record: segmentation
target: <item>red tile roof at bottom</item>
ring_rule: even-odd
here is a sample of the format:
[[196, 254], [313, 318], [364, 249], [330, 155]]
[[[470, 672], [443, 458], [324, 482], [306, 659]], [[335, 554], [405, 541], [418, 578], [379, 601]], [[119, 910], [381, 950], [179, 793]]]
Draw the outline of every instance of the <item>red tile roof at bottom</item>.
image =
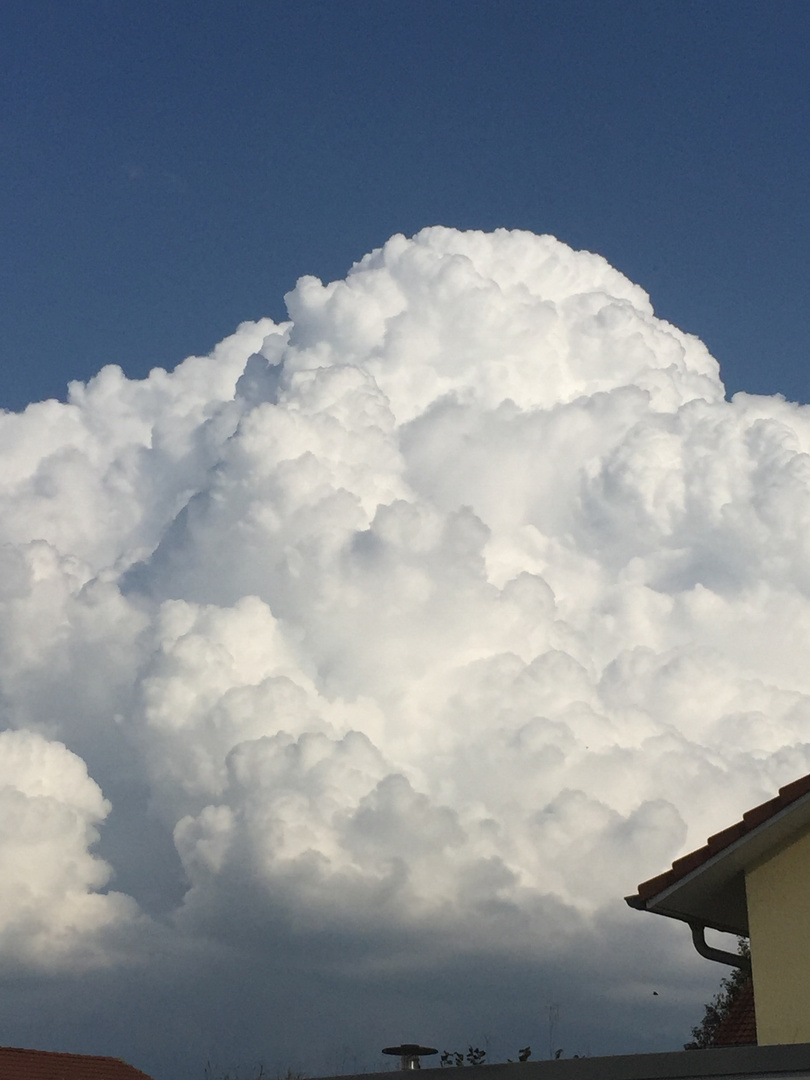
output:
[[0, 1080], [151, 1080], [147, 1075], [117, 1058], [14, 1048], [0, 1047]]
[[713, 1042], [714, 1046], [750, 1045], [757, 1043], [756, 1022], [753, 981], [749, 978], [740, 991], [730, 1010], [717, 1029]]

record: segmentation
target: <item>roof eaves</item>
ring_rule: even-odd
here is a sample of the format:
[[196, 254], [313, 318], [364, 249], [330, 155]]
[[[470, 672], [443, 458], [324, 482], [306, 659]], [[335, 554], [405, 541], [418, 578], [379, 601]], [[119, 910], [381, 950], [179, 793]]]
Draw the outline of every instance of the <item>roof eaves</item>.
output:
[[[624, 898], [631, 907], [649, 911], [660, 905], [664, 908], [666, 899], [676, 887], [684, 886], [690, 881], [716, 867], [761, 833], [797, 810], [799, 806], [810, 803], [810, 773], [781, 788], [777, 796], [747, 811], [741, 820], [711, 836], [704, 846], [675, 860], [670, 869], [639, 884], [636, 895]], [[674, 912], [661, 910], [660, 913], [679, 917]]]

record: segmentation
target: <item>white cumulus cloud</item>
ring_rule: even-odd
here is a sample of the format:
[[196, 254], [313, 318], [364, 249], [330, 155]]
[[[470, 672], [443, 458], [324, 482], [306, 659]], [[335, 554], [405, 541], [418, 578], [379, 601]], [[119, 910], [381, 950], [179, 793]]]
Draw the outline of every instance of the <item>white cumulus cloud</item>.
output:
[[[304, 277], [287, 297], [289, 323], [245, 323], [212, 353], [136, 382], [109, 366], [67, 398], [0, 416], [0, 617], [2, 857], [13, 869], [0, 886], [0, 957], [63, 973], [79, 962], [173, 985], [174, 1033], [196, 1026], [214, 1041], [207, 1011], [264, 963], [261, 999], [279, 1018], [268, 1031], [245, 1008], [234, 1028], [256, 1052], [292, 1056], [302, 1009], [309, 1017], [310, 1060], [327, 1069], [330, 1045], [397, 1039], [395, 1008], [428, 1039], [480, 1038], [462, 1025], [496, 1021], [509, 979], [534, 1002], [514, 1011], [515, 1037], [529, 1043], [540, 1005], [562, 991], [579, 1050], [675, 1046], [696, 990], [713, 980], [676, 931], [624, 909], [621, 896], [783, 783], [810, 769], [810, 681], [803, 648], [810, 617], [810, 410], [780, 398], [725, 397], [716, 363], [699, 340], [656, 318], [648, 296], [598, 256], [528, 232], [465, 233], [432, 227], [409, 239], [397, 235], [332, 284]], [[674, 1000], [668, 1018], [645, 1014], [651, 958]], [[123, 1004], [99, 988], [108, 1015]], [[418, 979], [435, 986], [430, 1008]]]
[[105, 963], [103, 934], [113, 923], [133, 921], [136, 904], [121, 894], [98, 891], [109, 882], [110, 868], [89, 850], [97, 838], [97, 828], [111, 809], [96, 783], [88, 777], [84, 763], [61, 743], [48, 741], [40, 735], [24, 730], [0, 732], [0, 948], [6, 965], [41, 968], [57, 966], [67, 958], [74, 965]]

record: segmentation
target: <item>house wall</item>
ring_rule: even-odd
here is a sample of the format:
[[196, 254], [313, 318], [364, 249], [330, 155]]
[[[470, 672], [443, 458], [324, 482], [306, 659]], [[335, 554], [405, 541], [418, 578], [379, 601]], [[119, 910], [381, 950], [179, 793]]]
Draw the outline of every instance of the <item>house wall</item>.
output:
[[762, 1045], [810, 1042], [810, 831], [746, 873], [746, 886], [758, 1043]]

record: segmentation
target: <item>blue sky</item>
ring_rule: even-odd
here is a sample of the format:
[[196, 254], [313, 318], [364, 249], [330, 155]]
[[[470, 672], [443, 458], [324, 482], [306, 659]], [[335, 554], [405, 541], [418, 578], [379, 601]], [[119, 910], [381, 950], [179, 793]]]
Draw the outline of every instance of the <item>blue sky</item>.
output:
[[[263, 1059], [268, 1073], [322, 1075], [385, 1066], [378, 1048], [413, 1037], [447, 1049], [486, 1044], [497, 1061], [529, 1043], [547, 1057], [547, 1019], [558, 1007], [564, 1055], [672, 1049], [684, 1043], [722, 975], [693, 951], [683, 928], [632, 913], [621, 897], [810, 768], [810, 684], [803, 627], [810, 627], [810, 413], [774, 396], [807, 402], [810, 6], [806, 3], [391, 0], [7, 0], [0, 8], [1, 406], [16, 411], [116, 363], [134, 380], [158, 365], [177, 370], [135, 386], [110, 370], [72, 401], [0, 416], [0, 886], [0, 1043], [124, 1056], [159, 1080], [198, 1080], [209, 1057], [221, 1074]], [[651, 318], [643, 295], [603, 261], [565, 246], [596, 252], [649, 292], [658, 316], [703, 339], [720, 362], [727, 389], [769, 396], [727, 402], [704, 346]], [[385, 245], [382, 255], [331, 292], [299, 277], [341, 282], [356, 259]], [[285, 319], [285, 293], [296, 320], [290, 341], [258, 318]], [[503, 226], [529, 233], [470, 236]]]
[[457, 2], [138, 2], [7, 0], [0, 15], [0, 75], [3, 85], [0, 215], [3, 237], [0, 402], [12, 410], [45, 396], [63, 396], [68, 379], [86, 379], [107, 362], [119, 363], [133, 377], [208, 350], [244, 319], [284, 316], [283, 296], [302, 273], [341, 278], [353, 261], [397, 231], [411, 234], [429, 223], [483, 229], [504, 226], [552, 233], [572, 246], [595, 250], [650, 292], [657, 314], [702, 337], [720, 361], [727, 387], [809, 401], [806, 344], [810, 327], [808, 93], [810, 7], [800, 2], [629, 3]]

